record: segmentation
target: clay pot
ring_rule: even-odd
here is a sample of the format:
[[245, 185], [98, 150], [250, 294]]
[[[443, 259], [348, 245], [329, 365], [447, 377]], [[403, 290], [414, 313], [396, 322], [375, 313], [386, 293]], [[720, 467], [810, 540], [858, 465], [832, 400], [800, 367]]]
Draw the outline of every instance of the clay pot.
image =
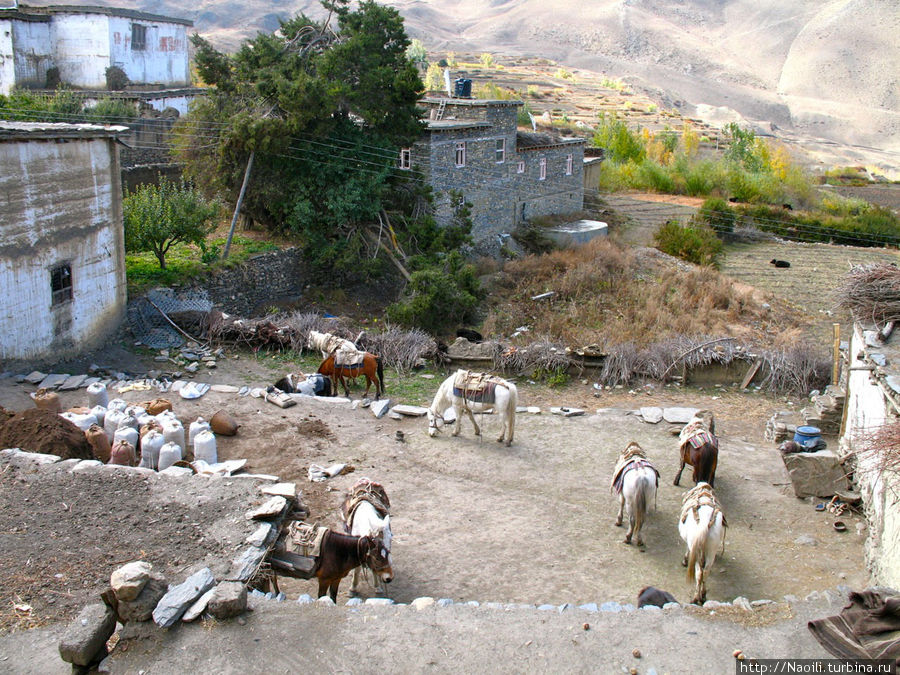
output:
[[240, 426], [230, 414], [225, 411], [221, 410], [213, 415], [209, 422], [211, 430], [216, 434], [226, 436], [232, 436], [236, 435], [237, 431]]

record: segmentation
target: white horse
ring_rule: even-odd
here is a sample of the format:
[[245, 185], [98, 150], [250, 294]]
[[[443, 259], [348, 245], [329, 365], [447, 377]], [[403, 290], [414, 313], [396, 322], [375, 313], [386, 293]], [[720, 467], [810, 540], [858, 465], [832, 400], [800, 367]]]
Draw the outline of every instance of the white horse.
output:
[[655, 501], [659, 477], [659, 473], [646, 457], [643, 450], [637, 443], [632, 441], [620, 455], [615, 468], [611, 488], [619, 497], [619, 509], [615, 525], [621, 527], [623, 523], [623, 515], [627, 513], [629, 524], [629, 528], [625, 536], [625, 543], [630, 544], [633, 536], [638, 547], [644, 547], [641, 532], [643, 524], [650, 507]]
[[[481, 436], [481, 430], [472, 412], [481, 412], [492, 408], [499, 413], [501, 432], [496, 442], [505, 442], [506, 446], [510, 446], [513, 440], [517, 399], [517, 389], [514, 384], [496, 376], [460, 370], [443, 381], [439, 388], [428, 411], [429, 436], [434, 437], [445, 422], [442, 413], [452, 406], [455, 413], [455, 428], [451, 435], [456, 436], [460, 433], [462, 413], [468, 414], [477, 436]], [[461, 395], [453, 392], [458, 376], [467, 382], [460, 390]]]
[[328, 357], [332, 353], [339, 350], [351, 351], [354, 352], [358, 351], [356, 346], [353, 342], [330, 333], [323, 333], [312, 329], [307, 336], [307, 347], [311, 349], [316, 349], [321, 352], [323, 359]]
[[[388, 561], [392, 566], [391, 552], [392, 536], [389, 513], [390, 503], [383, 486], [365, 477], [356, 482], [344, 500], [341, 510], [345, 528], [351, 535], [381, 537]], [[363, 575], [359, 566], [352, 570], [351, 585], [349, 591], [351, 596], [359, 595], [360, 580]], [[381, 575], [375, 575], [375, 589], [380, 597], [387, 597], [387, 586]]]
[[687, 547], [682, 564], [687, 567], [688, 580], [695, 585], [693, 604], [702, 604], [706, 598], [706, 577], [713, 565], [720, 547], [724, 550], [724, 544], [727, 525], [724, 514], [712, 488], [708, 483], [700, 482], [684, 495], [679, 526], [679, 532]]

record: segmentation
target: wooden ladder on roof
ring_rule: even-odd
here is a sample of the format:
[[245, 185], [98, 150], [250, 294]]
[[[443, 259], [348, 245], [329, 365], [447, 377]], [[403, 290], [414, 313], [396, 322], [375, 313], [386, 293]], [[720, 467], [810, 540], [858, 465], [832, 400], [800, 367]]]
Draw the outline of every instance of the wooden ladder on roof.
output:
[[440, 102], [435, 115], [435, 120], [442, 120], [444, 112], [446, 108], [446, 99], [442, 99]]

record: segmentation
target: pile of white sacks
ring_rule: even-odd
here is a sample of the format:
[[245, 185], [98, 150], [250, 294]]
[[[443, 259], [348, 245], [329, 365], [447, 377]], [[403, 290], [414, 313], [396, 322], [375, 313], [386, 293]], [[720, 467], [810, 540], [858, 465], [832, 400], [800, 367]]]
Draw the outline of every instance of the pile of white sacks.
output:
[[140, 467], [161, 471], [182, 460], [202, 461], [210, 465], [218, 463], [216, 439], [209, 422], [199, 417], [189, 425], [187, 437], [184, 426], [172, 410], [171, 403], [164, 399], [157, 399], [141, 405], [130, 405], [121, 398], [109, 399], [106, 387], [101, 382], [88, 385], [89, 408], [59, 413], [84, 431], [97, 459], [106, 463]]

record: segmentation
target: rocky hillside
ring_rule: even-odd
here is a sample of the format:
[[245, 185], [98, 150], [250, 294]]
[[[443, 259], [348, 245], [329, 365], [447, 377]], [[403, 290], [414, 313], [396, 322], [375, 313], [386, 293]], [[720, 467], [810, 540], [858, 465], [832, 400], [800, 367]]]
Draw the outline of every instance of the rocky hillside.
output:
[[[596, 0], [592, 2], [525, 0], [390, 0], [404, 16], [409, 34], [422, 40], [431, 51], [487, 51], [506, 56], [536, 56], [625, 79], [632, 88], [651, 94], [663, 107], [678, 107], [682, 113], [721, 123], [737, 118], [756, 123], [762, 132], [770, 132], [819, 152], [824, 163], [864, 163], [893, 174], [900, 170], [900, 46], [900, 5], [894, 0]], [[303, 12], [316, 17], [324, 12], [317, 0], [199, 0], [188, 10], [173, 0], [136, 0], [139, 9], [193, 19], [196, 30], [227, 50], [252, 34], [277, 28], [279, 18]], [[120, 5], [114, 0], [97, 0], [99, 4]]]

